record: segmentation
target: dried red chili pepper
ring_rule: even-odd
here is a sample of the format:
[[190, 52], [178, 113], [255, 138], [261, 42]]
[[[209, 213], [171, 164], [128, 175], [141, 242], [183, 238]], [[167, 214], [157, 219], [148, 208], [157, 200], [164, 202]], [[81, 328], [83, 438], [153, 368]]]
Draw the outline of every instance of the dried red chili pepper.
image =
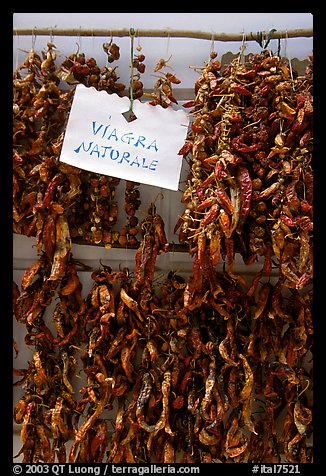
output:
[[238, 172], [236, 178], [239, 184], [240, 193], [241, 201], [241, 205], [238, 224], [237, 225], [237, 230], [241, 231], [244, 223], [247, 217], [249, 212], [252, 194], [252, 184], [248, 169], [242, 166], [238, 166]]

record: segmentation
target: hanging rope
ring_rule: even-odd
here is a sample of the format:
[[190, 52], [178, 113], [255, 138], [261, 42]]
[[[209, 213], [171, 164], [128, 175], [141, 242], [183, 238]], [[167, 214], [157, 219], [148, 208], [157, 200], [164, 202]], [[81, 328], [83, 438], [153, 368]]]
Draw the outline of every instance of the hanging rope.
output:
[[127, 121], [130, 122], [136, 119], [137, 119], [133, 111], [133, 103], [134, 99], [133, 94], [134, 68], [133, 62], [134, 54], [134, 42], [135, 32], [134, 28], [130, 28], [129, 33], [130, 38], [131, 42], [130, 49], [130, 80], [129, 95], [130, 103], [129, 110], [124, 113], [123, 114]]

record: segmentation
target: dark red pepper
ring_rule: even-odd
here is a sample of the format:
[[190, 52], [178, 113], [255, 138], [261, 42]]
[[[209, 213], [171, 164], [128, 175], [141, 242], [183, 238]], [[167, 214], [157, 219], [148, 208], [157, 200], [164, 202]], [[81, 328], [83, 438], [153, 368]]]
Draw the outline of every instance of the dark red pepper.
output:
[[238, 230], [241, 230], [249, 212], [251, 199], [252, 195], [252, 182], [247, 168], [242, 166], [238, 166], [238, 172], [236, 178], [238, 182], [240, 190], [241, 196], [241, 205], [239, 221], [237, 227]]
[[41, 209], [48, 207], [52, 204], [54, 196], [55, 191], [58, 185], [64, 180], [65, 176], [61, 173], [57, 173], [52, 179], [48, 186], [48, 187], [44, 195], [44, 198], [42, 203], [38, 203], [34, 205], [34, 208]]

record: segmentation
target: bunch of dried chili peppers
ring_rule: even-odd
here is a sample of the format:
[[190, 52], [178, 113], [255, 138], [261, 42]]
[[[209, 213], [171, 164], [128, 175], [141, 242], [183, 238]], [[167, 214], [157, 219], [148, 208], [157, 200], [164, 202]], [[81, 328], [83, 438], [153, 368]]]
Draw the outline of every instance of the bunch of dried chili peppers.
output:
[[[309, 64], [303, 77], [294, 73], [288, 61], [265, 50], [258, 54], [250, 54], [245, 62], [240, 55], [222, 71], [220, 64], [213, 55], [195, 84], [195, 99], [184, 106], [192, 108], [193, 121], [184, 145], [179, 152], [191, 165], [182, 199], [186, 207], [175, 228], [181, 242], [187, 243], [193, 259], [194, 287], [201, 295], [206, 289], [215, 290], [214, 269], [222, 257], [225, 264], [225, 275], [242, 285], [251, 307], [250, 332], [243, 351], [233, 360], [234, 372], [245, 357], [247, 364], [247, 374], [253, 377], [251, 391], [264, 394], [265, 420], [259, 421], [261, 432], [252, 423], [250, 404], [245, 404], [246, 416], [242, 416], [242, 425], [252, 432], [251, 439], [256, 448], [255, 461], [267, 451], [272, 462], [281, 449], [288, 461], [307, 462], [307, 426], [312, 422], [311, 401], [304, 392], [311, 386], [311, 377], [305, 370], [305, 358], [311, 354], [312, 324], [311, 318], [312, 306], [313, 254], [313, 185], [312, 162], [313, 138], [313, 58], [309, 56]], [[263, 258], [262, 267], [250, 283], [233, 270], [236, 253], [242, 256], [244, 263], [249, 265]], [[286, 405], [287, 413], [281, 436], [275, 425], [275, 417]], [[264, 446], [266, 430], [268, 424], [271, 431]], [[297, 422], [299, 408], [302, 413]], [[245, 456], [248, 449], [242, 449]]]
[[218, 263], [221, 255], [226, 256], [228, 271], [231, 276], [235, 252], [240, 254], [247, 265], [254, 262], [258, 256], [265, 256], [267, 269], [273, 256], [276, 261], [285, 287], [300, 289], [312, 280], [313, 185], [312, 166], [312, 124], [313, 102], [312, 79], [312, 60], [305, 76], [293, 78], [293, 73], [288, 62], [267, 50], [259, 54], [249, 56], [247, 63], [242, 64], [240, 56], [229, 64], [222, 74], [220, 62], [213, 60], [203, 70], [195, 85], [195, 99], [187, 104], [194, 118], [186, 141], [179, 154], [189, 158], [190, 170], [182, 200], [187, 205], [175, 228], [181, 227], [180, 240], [188, 242], [196, 264], [202, 271], [205, 265], [199, 258], [209, 255], [214, 264]]
[[[13, 87], [14, 96], [13, 115], [13, 232], [30, 236], [37, 236], [38, 250], [42, 249], [41, 237], [46, 217], [51, 215], [53, 220], [59, 214], [64, 214], [68, 220], [70, 233], [75, 242], [102, 245], [109, 247], [113, 244], [118, 245], [120, 232], [113, 227], [117, 223], [118, 207], [116, 192], [120, 179], [89, 172], [70, 166], [59, 161], [65, 127], [71, 107], [76, 83], [111, 93], [121, 95], [126, 86], [119, 82], [115, 67], [107, 66], [99, 67], [93, 57], [86, 58], [84, 53], [77, 52], [70, 55], [58, 66], [56, 48], [53, 43], [48, 43], [46, 51], [40, 56], [32, 47], [25, 60], [14, 72]], [[107, 45], [107, 52], [113, 51], [110, 57], [110, 63], [119, 58], [119, 47], [113, 43]], [[135, 216], [132, 236], [127, 233], [127, 245], [134, 246], [138, 243]], [[126, 195], [126, 207], [131, 202]]]
[[[103, 214], [95, 215], [92, 231], [113, 205], [100, 199], [113, 194], [111, 178], [92, 176], [84, 182], [84, 172], [58, 162], [57, 154], [62, 138], [62, 128], [73, 94], [58, 92], [54, 47], [50, 44], [42, 60], [31, 50], [24, 66], [29, 70], [29, 80], [15, 73], [15, 127], [14, 178], [15, 232], [35, 236], [39, 258], [24, 273], [20, 286], [14, 283], [14, 316], [26, 329], [25, 344], [34, 351], [26, 369], [14, 370], [25, 392], [13, 410], [15, 422], [21, 425], [23, 462], [126, 462], [133, 463], [156, 462], [312, 462], [312, 298], [312, 60], [305, 77], [294, 77], [287, 62], [267, 51], [249, 57], [246, 63], [236, 59], [223, 72], [215, 57], [207, 64], [195, 86], [195, 99], [189, 104], [194, 120], [181, 153], [191, 165], [183, 200], [187, 207], [176, 225], [181, 242], [188, 244], [194, 267], [191, 276], [171, 271], [160, 281], [155, 275], [157, 256], [170, 250], [163, 221], [152, 203], [141, 223], [131, 220], [135, 212], [126, 199], [129, 230], [138, 224], [141, 238], [135, 258], [135, 269], [114, 271], [106, 265], [91, 274], [92, 286], [85, 298], [71, 247], [76, 231], [70, 212], [74, 205], [94, 213], [93, 205], [102, 204]], [[60, 70], [66, 79], [102, 84], [95, 62], [84, 61], [76, 53]], [[235, 254], [240, 254], [247, 266], [262, 258], [262, 268], [250, 282], [234, 270]], [[126, 196], [139, 198], [134, 184], [126, 185]], [[117, 48], [106, 47], [113, 59], [117, 57]], [[216, 270], [222, 260], [226, 264], [222, 272]], [[23, 186], [26, 181], [33, 185], [30, 189]], [[52, 303], [55, 311], [47, 315]]]

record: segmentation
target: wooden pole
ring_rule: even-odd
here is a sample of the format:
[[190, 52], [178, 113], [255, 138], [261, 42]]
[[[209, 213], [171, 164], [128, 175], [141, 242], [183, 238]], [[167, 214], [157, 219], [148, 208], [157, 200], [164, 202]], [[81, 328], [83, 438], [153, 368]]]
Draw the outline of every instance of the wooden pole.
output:
[[[256, 41], [257, 32], [237, 33], [227, 33], [195, 31], [189, 30], [135, 29], [136, 37], [162, 37], [185, 38], [200, 39], [229, 42], [236, 41]], [[13, 28], [13, 36], [52, 36], [99, 37], [107, 38], [116, 37], [130, 37], [130, 28], [120, 29], [81, 29], [75, 28], [71, 29], [51, 28]], [[313, 29], [295, 29], [293, 30], [284, 30], [274, 31], [272, 35], [272, 39], [286, 38], [313, 37]], [[262, 32], [267, 34], [269, 32]]]

